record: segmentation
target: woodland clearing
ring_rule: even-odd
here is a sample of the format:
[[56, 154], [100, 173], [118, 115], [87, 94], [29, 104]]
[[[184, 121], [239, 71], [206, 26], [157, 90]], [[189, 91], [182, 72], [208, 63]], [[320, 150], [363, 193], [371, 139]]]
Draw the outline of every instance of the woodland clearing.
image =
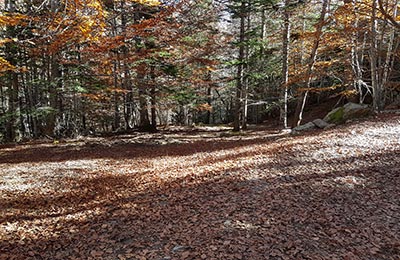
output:
[[231, 134], [225, 129], [217, 128], [171, 129], [152, 134], [138, 134], [99, 138], [86, 138], [55, 142], [34, 142], [15, 145], [3, 145], [0, 150], [0, 259], [223, 259], [400, 259], [400, 117], [396, 115], [382, 115], [377, 118], [354, 122], [324, 131], [316, 130], [298, 135], [289, 135], [273, 129], [255, 129], [242, 134]]

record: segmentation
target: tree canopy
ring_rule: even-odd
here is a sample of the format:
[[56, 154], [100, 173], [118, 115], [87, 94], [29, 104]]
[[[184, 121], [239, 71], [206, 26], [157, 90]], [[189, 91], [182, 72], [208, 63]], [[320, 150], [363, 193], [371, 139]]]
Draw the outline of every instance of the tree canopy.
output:
[[68, 1], [55, 0], [46, 1], [6, 0], [0, 6], [0, 124], [1, 141], [15, 141], [46, 136], [51, 137], [70, 137], [83, 135], [134, 130], [155, 131], [159, 125], [178, 124], [198, 124], [233, 123], [235, 130], [245, 129], [247, 122], [258, 123], [270, 118], [284, 118], [283, 126], [287, 128], [289, 116], [292, 125], [300, 124], [305, 107], [333, 97], [360, 103], [369, 103], [378, 112], [399, 99], [398, 68], [398, 39], [397, 2], [376, 0], [350, 1], [286, 1], [282, 3], [275, 1], [167, 1], [145, 0], [91, 1], [80, 0]]

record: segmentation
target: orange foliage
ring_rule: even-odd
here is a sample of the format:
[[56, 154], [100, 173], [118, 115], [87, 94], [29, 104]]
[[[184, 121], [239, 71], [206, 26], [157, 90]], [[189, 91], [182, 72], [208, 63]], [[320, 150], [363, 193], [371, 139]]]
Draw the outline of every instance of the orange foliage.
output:
[[12, 71], [16, 70], [16, 67], [12, 65], [6, 60], [4, 58], [0, 57], [0, 74], [8, 71]]
[[23, 25], [25, 20], [27, 20], [29, 17], [25, 15], [13, 13], [5, 13], [5, 15], [0, 15], [0, 27], [3, 26], [15, 26], [21, 24]]
[[211, 105], [207, 103], [202, 103], [204, 104], [198, 104], [195, 108], [197, 109], [195, 110], [202, 111], [209, 111], [211, 112], [213, 108], [212, 107]]

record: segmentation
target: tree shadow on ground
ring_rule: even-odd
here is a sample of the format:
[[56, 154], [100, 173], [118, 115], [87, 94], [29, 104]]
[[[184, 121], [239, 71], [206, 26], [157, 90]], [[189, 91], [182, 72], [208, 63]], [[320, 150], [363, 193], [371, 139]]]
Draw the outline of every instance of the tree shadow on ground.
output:
[[[272, 174], [281, 165], [253, 165], [253, 169], [242, 169], [239, 173], [226, 176], [223, 172], [235, 172], [241, 170], [233, 167], [222, 172], [215, 172], [203, 178], [190, 176], [163, 182], [152, 182], [142, 189], [141, 175], [105, 175], [79, 182], [70, 182], [70, 191], [52, 199], [42, 193], [29, 198], [19, 197], [0, 206], [19, 209], [16, 216], [8, 216], [2, 219], [3, 223], [17, 223], [15, 230], [4, 235], [0, 241], [0, 258], [11, 259], [215, 259], [400, 259], [400, 206], [398, 198], [400, 191], [400, 163], [396, 159], [398, 155], [395, 151], [375, 155], [380, 159], [355, 171], [331, 170], [323, 172], [316, 170], [305, 171], [298, 167], [298, 172], [289, 172], [288, 176]], [[369, 157], [348, 157], [339, 162], [369, 159]], [[264, 175], [244, 176], [251, 170], [264, 171]], [[26, 210], [31, 210], [30, 218], [22, 216]], [[26, 229], [30, 235], [24, 238], [21, 229]], [[51, 215], [54, 209], [59, 210], [59, 215]], [[385, 162], [390, 162], [391, 168], [384, 168]], [[305, 166], [314, 162], [302, 162]], [[22, 199], [27, 201], [19, 206]]]
[[[193, 141], [181, 142], [179, 139], [171, 141], [169, 137], [152, 137], [144, 138], [137, 143], [123, 142], [113, 142], [113, 139], [102, 140], [97, 142], [89, 142], [87, 143], [81, 142], [61, 144], [52, 144], [16, 146], [10, 151], [0, 153], [0, 163], [9, 163], [13, 164], [22, 163], [51, 162], [60, 162], [72, 160], [89, 159], [119, 159], [146, 158], [146, 159], [164, 156], [182, 156], [202, 152], [210, 153], [216, 151], [237, 148], [254, 144], [267, 144], [274, 140], [285, 137], [287, 135], [273, 131], [257, 137], [236, 136], [225, 138], [196, 137]], [[157, 139], [167, 140], [164, 142], [153, 142]], [[129, 139], [129, 137], [124, 138]]]

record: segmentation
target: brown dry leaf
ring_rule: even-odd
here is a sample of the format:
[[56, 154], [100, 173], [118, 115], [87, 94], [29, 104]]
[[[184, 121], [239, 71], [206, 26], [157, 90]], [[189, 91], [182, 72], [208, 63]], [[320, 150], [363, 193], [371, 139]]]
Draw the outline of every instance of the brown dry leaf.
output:
[[104, 254], [100, 251], [92, 250], [91, 252], [90, 250], [90, 255], [94, 257], [100, 257]]
[[185, 259], [189, 257], [190, 256], [190, 252], [186, 251], [181, 254], [182, 259]]

